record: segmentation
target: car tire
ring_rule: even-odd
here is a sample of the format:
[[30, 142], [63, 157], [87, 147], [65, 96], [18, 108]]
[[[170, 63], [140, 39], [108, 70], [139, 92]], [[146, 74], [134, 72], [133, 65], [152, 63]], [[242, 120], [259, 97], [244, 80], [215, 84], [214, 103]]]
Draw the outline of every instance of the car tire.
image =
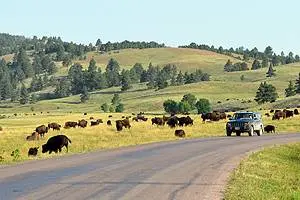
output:
[[254, 130], [252, 126], [251, 126], [249, 131], [248, 134], [249, 136], [253, 136], [254, 132]]
[[241, 132], [236, 132], [236, 136], [241, 136]]

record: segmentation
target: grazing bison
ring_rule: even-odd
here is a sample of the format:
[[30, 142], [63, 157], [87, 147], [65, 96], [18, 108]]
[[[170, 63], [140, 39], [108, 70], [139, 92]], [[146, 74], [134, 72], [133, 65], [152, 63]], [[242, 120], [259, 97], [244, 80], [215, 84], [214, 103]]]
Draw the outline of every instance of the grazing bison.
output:
[[175, 136], [180, 137], [185, 137], [185, 131], [180, 129], [181, 130], [175, 130]]
[[77, 125], [78, 127], [78, 123], [77, 122], [69, 121], [67, 123], [66, 121], [64, 128], [76, 128]]
[[124, 119], [122, 120], [118, 120], [116, 121], [116, 125], [117, 131], [121, 131], [123, 128], [124, 127], [130, 129], [131, 127], [130, 123], [128, 119]]
[[90, 120], [93, 120], [94, 118], [95, 117], [90, 117]]
[[54, 136], [50, 138], [49, 138], [46, 144], [42, 145], [42, 153], [45, 153], [49, 151], [49, 155], [50, 154], [54, 151], [56, 153], [61, 152], [61, 149], [65, 146], [68, 153], [68, 142], [72, 143], [71, 142], [71, 141], [67, 136], [63, 135], [56, 135], [58, 136]]
[[108, 120], [107, 123], [108, 126], [112, 126], [112, 124], [111, 120]]
[[275, 126], [271, 125], [268, 125], [264, 127], [264, 131], [268, 133], [271, 132], [271, 133], [275, 133]]
[[284, 109], [283, 111], [285, 114], [287, 119], [288, 118], [293, 117], [294, 116], [294, 112], [289, 110]]
[[114, 116], [110, 115], [107, 117], [111, 118]]
[[186, 125], [184, 126], [193, 125], [193, 120], [188, 116], [186, 117], [182, 117], [178, 118], [178, 122], [179, 126], [183, 126]]
[[178, 117], [174, 116], [173, 116], [169, 118], [167, 122], [168, 126], [171, 128], [175, 128], [178, 124]]
[[226, 114], [224, 113], [222, 113], [214, 111], [211, 113], [205, 113], [201, 115], [201, 117], [203, 120], [204, 123], [206, 120], [215, 121], [219, 121], [221, 119], [226, 119]]
[[294, 109], [294, 115], [299, 115], [299, 113], [298, 109]]
[[48, 126], [49, 131], [52, 127], [53, 130], [55, 130], [59, 131], [61, 127], [62, 126], [57, 123], [49, 123]]
[[87, 114], [88, 113], [84, 113], [85, 117]]
[[265, 113], [265, 116], [270, 117], [270, 114], [269, 113]]
[[91, 126], [95, 126], [101, 124], [99, 123], [103, 123], [104, 122], [100, 119], [95, 120], [97, 121], [91, 121]]
[[39, 147], [35, 147], [33, 148], [29, 148], [28, 154], [28, 158], [30, 156], [37, 156], [38, 151]]
[[161, 126], [165, 125], [165, 120], [164, 122], [163, 118], [155, 117], [151, 119], [152, 125], [157, 124], [155, 125]]
[[280, 118], [286, 119], [284, 118], [286, 118], [286, 113], [282, 111], [278, 110], [280, 111], [275, 111], [274, 116], [273, 114], [272, 120], [280, 120]]
[[33, 132], [31, 135], [26, 137], [26, 140], [29, 141], [39, 140], [39, 136], [40, 136], [38, 132]]
[[274, 110], [272, 109], [271, 108], [270, 113], [274, 113]]
[[44, 137], [44, 134], [47, 133], [48, 133], [48, 127], [44, 126], [46, 125], [40, 125], [42, 126], [38, 126], [35, 130], [41, 137]]
[[85, 120], [83, 119], [78, 121], [78, 126], [83, 128], [87, 127], [88, 122]]

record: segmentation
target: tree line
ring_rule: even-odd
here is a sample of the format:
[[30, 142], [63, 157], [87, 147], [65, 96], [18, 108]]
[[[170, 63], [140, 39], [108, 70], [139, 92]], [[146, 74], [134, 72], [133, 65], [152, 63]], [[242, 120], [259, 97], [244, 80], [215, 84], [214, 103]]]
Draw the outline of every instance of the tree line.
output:
[[193, 83], [203, 81], [209, 81], [210, 75], [199, 70], [191, 73], [186, 72], [183, 74], [180, 70], [179, 73], [176, 66], [168, 64], [163, 67], [154, 66], [150, 63], [146, 70], [140, 63], [136, 63], [131, 69], [121, 69], [119, 63], [114, 59], [109, 60], [104, 72], [102, 72], [101, 68], [97, 67], [95, 59], [91, 59], [88, 67], [85, 71], [80, 63], [76, 63], [71, 66], [68, 72], [68, 76], [61, 79], [57, 84], [55, 91], [55, 96], [58, 98], [65, 97], [71, 95], [81, 94], [94, 91], [112, 87], [121, 87], [121, 91], [126, 91], [132, 88], [132, 84], [141, 83], [146, 83], [148, 89], [157, 89], [157, 90], [165, 88], [171, 85], [180, 85]]
[[[268, 62], [272, 63], [273, 66], [283, 65], [292, 63], [300, 61], [300, 59], [299, 55], [295, 55], [293, 52], [289, 52], [286, 56], [283, 51], [278, 55], [273, 51], [272, 47], [269, 46], [265, 48], [264, 52], [260, 52], [255, 46], [252, 50], [242, 47], [236, 48], [224, 49], [221, 45], [219, 48], [215, 48], [213, 45], [211, 46], [203, 44], [199, 45], [195, 43], [191, 43], [191, 44], [183, 46], [179, 46], [179, 48], [188, 48], [206, 50], [222, 54], [233, 57], [240, 60], [247, 62], [251, 58], [256, 60], [260, 60], [263, 62]], [[262, 66], [268, 66], [268, 64], [262, 64]], [[241, 55], [242, 57], [238, 56]]]
[[136, 49], [155, 48], [164, 48], [165, 46], [165, 44], [160, 44], [156, 42], [153, 41], [149, 42], [143, 42], [145, 41], [140, 42], [130, 41], [126, 40], [122, 42], [115, 42], [113, 43], [109, 41], [109, 42], [103, 44], [101, 40], [102, 39], [98, 39], [95, 44], [96, 48], [100, 51], [106, 52], [114, 50], [128, 49], [129, 48]]

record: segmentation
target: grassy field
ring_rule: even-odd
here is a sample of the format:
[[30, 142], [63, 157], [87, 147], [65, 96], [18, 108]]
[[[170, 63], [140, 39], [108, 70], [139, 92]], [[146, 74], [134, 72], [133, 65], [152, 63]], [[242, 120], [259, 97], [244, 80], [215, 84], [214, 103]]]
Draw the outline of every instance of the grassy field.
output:
[[299, 177], [300, 171], [300, 143], [280, 146], [276, 146], [272, 148], [268, 148], [262, 151], [252, 154], [248, 159], [244, 160], [236, 170], [232, 176], [224, 198], [230, 200], [253, 199], [300, 199], [300, 181]]
[[[63, 125], [67, 121], [76, 121], [80, 119], [85, 119], [89, 121], [90, 116], [103, 119], [106, 122], [109, 114], [95, 113], [88, 113], [88, 115], [69, 113], [55, 113], [43, 114], [37, 113], [35, 116], [31, 115], [27, 115], [10, 116], [10, 118], [0, 119], [0, 126], [4, 129], [0, 133], [0, 163], [3, 164], [27, 160], [36, 158], [28, 158], [27, 154], [29, 147], [40, 146], [45, 143], [49, 137], [62, 133], [68, 136], [73, 141], [69, 149], [69, 153], [79, 153], [92, 151], [102, 149], [106, 149], [163, 141], [175, 140], [179, 138], [174, 137], [174, 129], [171, 129], [166, 126], [162, 127], [152, 126], [150, 119], [146, 122], [131, 122], [132, 128], [121, 132], [117, 132], [114, 124], [110, 127], [105, 123], [98, 126], [93, 127], [70, 129], [63, 129], [59, 132], [53, 131], [48, 132], [45, 137], [38, 141], [32, 141], [30, 142], [25, 140], [26, 136], [30, 135], [37, 126], [51, 122], [57, 122]], [[184, 127], [188, 138], [223, 136], [225, 135], [225, 121], [210, 123], [202, 123], [201, 119], [199, 115], [190, 116], [195, 120], [194, 126]], [[271, 118], [264, 117], [264, 124], [274, 124], [279, 132], [284, 133], [291, 132], [295, 132], [300, 130], [299, 116], [294, 118], [278, 121], [272, 121]], [[18, 148], [20, 152], [20, 157], [14, 158], [9, 154]], [[131, 115], [113, 113], [112, 121], [120, 119], [122, 115]], [[37, 158], [46, 158], [57, 155], [51, 155], [39, 153]], [[146, 117], [154, 117], [151, 115], [146, 115]], [[64, 150], [61, 155], [65, 154]]]

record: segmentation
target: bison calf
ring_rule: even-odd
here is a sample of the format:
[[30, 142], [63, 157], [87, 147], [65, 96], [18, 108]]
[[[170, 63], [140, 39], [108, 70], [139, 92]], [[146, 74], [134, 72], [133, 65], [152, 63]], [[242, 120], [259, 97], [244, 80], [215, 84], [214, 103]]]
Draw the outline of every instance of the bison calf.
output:
[[35, 147], [33, 148], [29, 148], [28, 154], [28, 158], [30, 156], [37, 156], [38, 151], [39, 147]]
[[50, 138], [49, 138], [46, 144], [42, 145], [42, 153], [45, 153], [49, 151], [49, 154], [53, 153], [52, 152], [53, 150], [56, 154], [58, 151], [61, 152], [61, 149], [65, 146], [68, 153], [68, 142], [72, 143], [71, 142], [71, 141], [67, 136], [63, 135], [56, 135], [58, 136], [54, 136]]
[[175, 130], [175, 136], [179, 137], [183, 138], [181, 137], [185, 137], [185, 131], [180, 129], [181, 130]]
[[27, 142], [28, 141], [39, 140], [39, 133], [35, 132], [34, 131], [31, 135], [26, 137]]

